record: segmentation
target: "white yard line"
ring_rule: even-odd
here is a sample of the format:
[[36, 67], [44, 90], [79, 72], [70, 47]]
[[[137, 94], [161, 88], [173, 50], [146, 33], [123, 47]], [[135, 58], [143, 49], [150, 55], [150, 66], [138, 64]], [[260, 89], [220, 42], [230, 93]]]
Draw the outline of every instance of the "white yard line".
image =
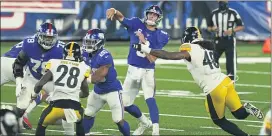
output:
[[251, 127], [261, 128], [263, 126], [255, 125], [245, 125]]
[[200, 128], [211, 129], [222, 129], [218, 127], [214, 127], [204, 126], [200, 126]]
[[[203, 119], [212, 120], [208, 117], [196, 116], [187, 116], [183, 115], [167, 114], [159, 114], [159, 116], [171, 117], [186, 118], [199, 119]], [[240, 122], [244, 122], [259, 123], [263, 123], [263, 121], [246, 120], [245, 120], [229, 119], [228, 120]], [[1, 104], [14, 105], [16, 105], [16, 103], [11, 103], [1, 102]], [[103, 110], [103, 109], [100, 111], [107, 112], [112, 112], [109, 110]], [[46, 106], [44, 105], [38, 105], [38, 107], [40, 107], [44, 108]], [[148, 113], [142, 113], [148, 115], [150, 114]]]

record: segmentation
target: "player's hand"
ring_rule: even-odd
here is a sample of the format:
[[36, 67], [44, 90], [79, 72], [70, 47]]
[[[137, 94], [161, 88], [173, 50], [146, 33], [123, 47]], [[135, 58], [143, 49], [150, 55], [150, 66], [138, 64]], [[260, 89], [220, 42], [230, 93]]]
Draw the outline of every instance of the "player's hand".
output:
[[113, 20], [114, 15], [118, 12], [117, 11], [115, 8], [109, 8], [111, 9], [107, 9], [106, 13], [107, 19]]
[[224, 30], [224, 35], [227, 36], [231, 36], [233, 32], [232, 30], [226, 30], [225, 32]]
[[23, 90], [27, 88], [23, 86], [22, 81], [23, 79], [21, 77], [17, 77], [16, 80], [16, 97], [17, 97], [23, 92], [21, 91], [25, 91]]
[[149, 54], [151, 50], [151, 48], [149, 48], [149, 43], [147, 40], [146, 44], [133, 44], [133, 48], [134, 48], [138, 51], [142, 52], [147, 53]]
[[218, 31], [218, 28], [215, 26], [214, 25], [211, 29], [211, 31], [216, 32]]
[[141, 33], [143, 32], [137, 31], [135, 33], [137, 37], [138, 35], [140, 43], [145, 43], [146, 41], [146, 40], [143, 34]]
[[32, 94], [31, 95], [31, 102], [35, 100], [37, 98], [38, 94], [34, 93]]

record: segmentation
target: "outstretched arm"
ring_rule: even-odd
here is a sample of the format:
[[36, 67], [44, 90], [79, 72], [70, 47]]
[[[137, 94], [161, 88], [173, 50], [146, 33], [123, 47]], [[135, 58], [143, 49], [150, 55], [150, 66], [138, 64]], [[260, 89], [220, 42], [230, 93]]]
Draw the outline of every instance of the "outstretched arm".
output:
[[170, 60], [174, 60], [187, 59], [187, 60], [190, 59], [190, 54], [186, 51], [174, 52], [170, 52], [163, 50], [151, 50], [149, 54], [150, 54], [159, 58]]
[[47, 82], [52, 81], [53, 77], [53, 75], [51, 71], [49, 70], [47, 70], [46, 74], [43, 76], [42, 77], [35, 85], [34, 90], [35, 93], [38, 94], [42, 88]]

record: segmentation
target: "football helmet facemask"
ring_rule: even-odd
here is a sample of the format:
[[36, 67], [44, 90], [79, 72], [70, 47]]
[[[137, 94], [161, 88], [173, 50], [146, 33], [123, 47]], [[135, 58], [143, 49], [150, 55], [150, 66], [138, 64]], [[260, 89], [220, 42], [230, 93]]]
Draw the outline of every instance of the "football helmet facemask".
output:
[[74, 42], [70, 42], [66, 44], [64, 50], [64, 59], [69, 60], [75, 61], [78, 62], [82, 61], [82, 58], [80, 46], [78, 43]]
[[98, 29], [92, 29], [88, 30], [88, 31], [83, 39], [83, 50], [88, 53], [94, 53], [100, 49], [102, 49], [105, 45], [105, 39], [104, 32], [102, 30]]
[[41, 24], [39, 29], [38, 30], [37, 34], [38, 42], [43, 48], [43, 49], [48, 50], [50, 49], [56, 44], [58, 36], [57, 31], [55, 27], [52, 23], [44, 22], [46, 23]]
[[[144, 21], [147, 25], [156, 26], [158, 25], [163, 18], [163, 13], [160, 7], [156, 5], [153, 5], [149, 7], [145, 10], [144, 15]], [[154, 13], [158, 15], [158, 17], [156, 21], [154, 22], [150, 20], [148, 20], [148, 13]]]

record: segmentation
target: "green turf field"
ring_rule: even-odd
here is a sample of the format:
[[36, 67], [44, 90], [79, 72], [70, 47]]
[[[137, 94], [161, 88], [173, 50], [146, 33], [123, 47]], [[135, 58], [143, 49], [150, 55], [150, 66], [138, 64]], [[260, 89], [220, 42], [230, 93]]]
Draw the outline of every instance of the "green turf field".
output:
[[[158, 65], [156, 71], [156, 84], [157, 94], [156, 98], [160, 113], [160, 135], [225, 135], [227, 134], [213, 124], [205, 110], [202, 92], [194, 82], [190, 74], [187, 70], [185, 65]], [[243, 102], [250, 101], [266, 113], [270, 106], [270, 64], [238, 64], [238, 73], [239, 79], [236, 88], [242, 101]], [[101, 134], [116, 135], [120, 135], [117, 127], [112, 120], [108, 106], [105, 106], [97, 115], [93, 129], [91, 131], [96, 135]], [[231, 114], [227, 108], [226, 110], [226, 117], [230, 119], [242, 129], [252, 135], [258, 135], [263, 120], [259, 120], [251, 116], [242, 121], [236, 120]], [[270, 57], [261, 53], [262, 46], [257, 44], [255, 45], [245, 45], [245, 43], [237, 44], [238, 56], [247, 57]], [[1, 87], [1, 104], [7, 103], [16, 104], [14, 83], [10, 83]], [[106, 45], [112, 53], [115, 58], [126, 58], [128, 49], [129, 48], [122, 43], [111, 42]], [[42, 109], [46, 104], [42, 104], [41, 106], [36, 108], [31, 114], [30, 119], [35, 129]], [[141, 91], [139, 97], [135, 100], [136, 103], [144, 113], [148, 113], [148, 109]], [[47, 135], [63, 135], [63, 131], [61, 126], [50, 126], [47, 130]], [[127, 65], [119, 65], [115, 67], [117, 68], [119, 78], [123, 83], [126, 73]], [[125, 114], [125, 118], [129, 123], [131, 127], [131, 131], [134, 131], [139, 123], [128, 114]], [[1, 42], [1, 54], [7, 51], [13, 43]], [[177, 50], [179, 46], [177, 45], [170, 45], [165, 48], [168, 50]], [[150, 135], [152, 131], [150, 129], [145, 132], [146, 135]], [[82, 99], [83, 106], [86, 106], [86, 99]], [[32, 133], [36, 132], [33, 130], [31, 131], [24, 131], [24, 133]], [[225, 65], [222, 63], [221, 67], [225, 72]]]

